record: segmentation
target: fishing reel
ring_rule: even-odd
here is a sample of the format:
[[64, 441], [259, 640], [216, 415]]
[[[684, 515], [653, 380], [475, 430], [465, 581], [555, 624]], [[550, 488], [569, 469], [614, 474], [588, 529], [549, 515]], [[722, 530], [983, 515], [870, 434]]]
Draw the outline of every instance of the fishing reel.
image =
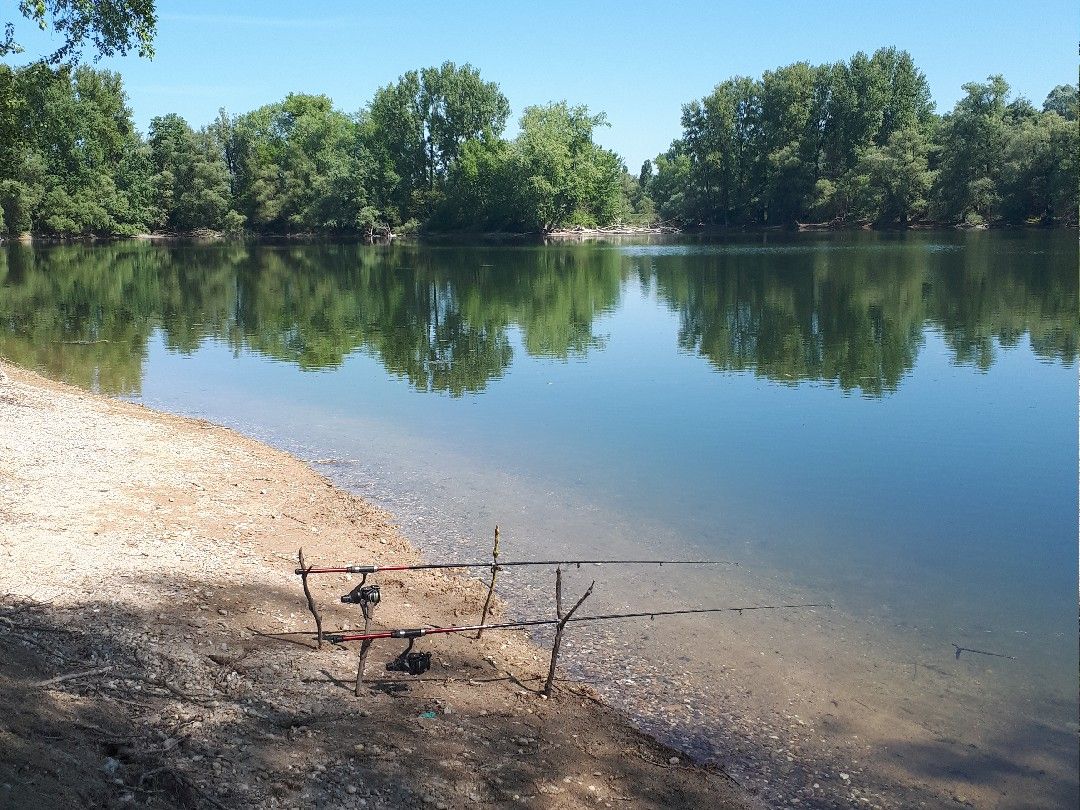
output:
[[428, 671], [431, 665], [431, 652], [413, 652], [414, 639], [410, 638], [408, 645], [404, 651], [394, 659], [385, 665], [387, 671], [405, 672], [413, 676], [418, 676]]
[[365, 620], [371, 620], [375, 609], [381, 601], [381, 595], [379, 585], [366, 586], [361, 583], [348, 594], [341, 596], [341, 602], [347, 604], [359, 604], [363, 613]]

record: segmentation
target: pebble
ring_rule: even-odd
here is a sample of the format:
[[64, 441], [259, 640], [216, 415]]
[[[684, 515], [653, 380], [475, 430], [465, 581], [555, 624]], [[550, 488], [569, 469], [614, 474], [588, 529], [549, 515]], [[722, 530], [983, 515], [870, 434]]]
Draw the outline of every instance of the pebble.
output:
[[357, 786], [349, 784], [346, 788], [346, 792], [350, 795], [355, 795], [358, 791]]
[[668, 761], [670, 765], [678, 765], [680, 762], [680, 758], [678, 757], [672, 756]]

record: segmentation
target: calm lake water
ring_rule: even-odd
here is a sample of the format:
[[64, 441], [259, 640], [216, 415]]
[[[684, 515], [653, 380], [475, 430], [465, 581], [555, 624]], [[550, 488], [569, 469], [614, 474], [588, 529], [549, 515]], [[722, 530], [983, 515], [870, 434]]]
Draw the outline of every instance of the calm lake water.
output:
[[[870, 751], [908, 747], [883, 778], [904, 779], [916, 798], [967, 793], [979, 805], [1073, 804], [1077, 793], [1077, 357], [1080, 341], [1076, 234], [1035, 232], [757, 236], [717, 241], [495, 247], [195, 246], [8, 247], [0, 252], [0, 355], [59, 379], [231, 425], [321, 464], [321, 471], [395, 512], [408, 535], [432, 554], [484, 555], [495, 522], [503, 528], [506, 558], [552, 553], [706, 555], [740, 562], [734, 571], [596, 573], [600, 607], [712, 605], [772, 597], [833, 603], [810, 620], [742, 618], [738, 642], [714, 640], [715, 623], [672, 623], [676, 640], [632, 654], [655, 691], [717, 687], [716, 659], [754, 667], [761, 702], [793, 705], [792, 676], [824, 728], [831, 688], [884, 708], [876, 722], [854, 713]], [[575, 665], [582, 676], [617, 683], [597, 660], [597, 643], [629, 645], [641, 632], [609, 628], [581, 636]], [[700, 715], [675, 737], [717, 756], [735, 753]], [[812, 734], [834, 752], [854, 750], [849, 729]], [[539, 606], [550, 584], [521, 574], [520, 591]], [[742, 708], [728, 690], [717, 698], [728, 716]], [[955, 655], [954, 644], [1014, 657]], [[768, 665], [750, 657], [765, 655], [754, 631], [770, 634]], [[677, 729], [679, 718], [652, 718], [650, 730]], [[825, 778], [791, 773], [788, 784]]]

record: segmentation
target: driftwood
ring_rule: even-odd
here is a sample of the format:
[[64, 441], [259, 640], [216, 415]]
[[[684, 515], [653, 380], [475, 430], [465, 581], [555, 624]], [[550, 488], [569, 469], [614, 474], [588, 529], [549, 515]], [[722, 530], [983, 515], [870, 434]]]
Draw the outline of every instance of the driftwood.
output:
[[577, 610], [591, 594], [595, 585], [595, 579], [589, 587], [568, 612], [564, 614], [562, 608], [562, 573], [561, 568], [556, 568], [556, 612], [558, 620], [555, 631], [548, 674], [543, 691], [544, 695], [550, 697], [554, 682], [557, 665], [557, 661], [561, 645], [562, 635], [566, 624]]
[[114, 666], [106, 666], [95, 669], [71, 673], [63, 675], [37, 682], [33, 685], [37, 687], [46, 687], [77, 679], [103, 674], [112, 670]]

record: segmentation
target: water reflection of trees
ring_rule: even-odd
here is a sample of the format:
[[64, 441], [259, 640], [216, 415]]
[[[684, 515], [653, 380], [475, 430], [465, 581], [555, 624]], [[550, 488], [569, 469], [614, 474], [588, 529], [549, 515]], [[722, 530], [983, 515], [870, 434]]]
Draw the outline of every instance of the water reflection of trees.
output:
[[512, 250], [387, 248], [357, 246], [245, 247], [240, 246], [170, 247], [123, 244], [95, 247], [58, 247], [35, 251], [17, 245], [0, 252], [0, 353], [15, 362], [45, 370], [52, 375], [111, 393], [137, 393], [148, 339], [157, 326], [168, 349], [190, 353], [209, 338], [225, 342], [236, 351], [251, 350], [310, 369], [334, 367], [354, 351], [366, 351], [421, 391], [477, 392], [508, 369], [514, 354], [510, 330], [517, 327], [527, 353], [558, 358], [583, 354], [599, 342], [591, 330], [596, 315], [616, 305], [624, 272], [617, 253], [599, 254], [584, 246], [567, 249], [525, 248]]
[[[655, 278], [658, 293], [679, 315], [678, 343], [683, 350], [698, 353], [720, 370], [747, 370], [776, 381], [823, 380], [873, 396], [895, 390], [903, 376], [914, 366], [927, 326], [940, 330], [956, 361], [988, 369], [995, 357], [995, 343], [1012, 347], [1027, 333], [1037, 356], [1072, 363], [1077, 357], [1077, 284], [1075, 247], [1055, 236], [1012, 240], [977, 234], [929, 247], [922, 238], [896, 242], [872, 236], [846, 243], [827, 242], [810, 249], [770, 251], [739, 250], [659, 256], [641, 273], [643, 282]], [[1044, 239], [1060, 248], [1034, 251], [1032, 239]]]
[[601, 343], [593, 328], [597, 315], [617, 306], [622, 282], [634, 271], [679, 315], [678, 344], [722, 370], [747, 370], [777, 381], [822, 380], [875, 396], [894, 390], [916, 361], [927, 325], [940, 330], [957, 361], [988, 369], [999, 345], [1012, 346], [1028, 334], [1038, 356], [1073, 363], [1077, 354], [1077, 280], [1074, 243], [1056, 236], [1012, 238], [973, 235], [930, 250], [923, 239], [828, 242], [781, 251], [744, 249], [642, 257], [585, 246], [486, 249], [336, 246], [249, 247], [233, 245], [163, 247], [129, 243], [95, 247], [69, 246], [35, 250], [15, 245], [0, 251], [0, 355], [70, 381], [112, 393], [138, 393], [149, 338], [156, 327], [169, 350], [191, 353], [209, 338], [314, 370], [337, 366], [352, 352], [366, 352], [421, 391], [477, 392], [504, 373], [514, 359], [514, 329], [528, 354], [557, 358], [586, 354]]

